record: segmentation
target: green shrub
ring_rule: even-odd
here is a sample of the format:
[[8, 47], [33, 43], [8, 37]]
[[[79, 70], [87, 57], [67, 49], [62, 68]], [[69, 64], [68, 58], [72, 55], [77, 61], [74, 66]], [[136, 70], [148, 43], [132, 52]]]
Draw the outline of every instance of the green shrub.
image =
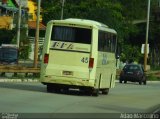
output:
[[154, 74], [151, 74], [147, 76], [147, 80], [150, 81], [160, 81], [160, 78], [155, 76]]
[[151, 66], [151, 70], [157, 71], [155, 70], [160, 70], [160, 66]]

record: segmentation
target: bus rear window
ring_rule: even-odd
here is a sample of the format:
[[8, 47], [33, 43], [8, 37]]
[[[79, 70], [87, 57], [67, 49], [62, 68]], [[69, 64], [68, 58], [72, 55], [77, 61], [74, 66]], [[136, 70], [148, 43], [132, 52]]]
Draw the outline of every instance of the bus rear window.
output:
[[87, 44], [91, 44], [91, 31], [92, 33], [91, 29], [81, 28], [74, 27], [60, 26], [53, 26], [51, 40], [58, 41], [70, 42], [79, 43]]

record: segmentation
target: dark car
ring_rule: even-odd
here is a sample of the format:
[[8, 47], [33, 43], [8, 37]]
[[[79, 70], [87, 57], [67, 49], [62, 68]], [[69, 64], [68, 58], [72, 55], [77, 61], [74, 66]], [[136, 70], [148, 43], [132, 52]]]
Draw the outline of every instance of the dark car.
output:
[[127, 81], [135, 82], [139, 82], [140, 86], [143, 82], [144, 85], [146, 85], [146, 76], [144, 72], [144, 70], [142, 66], [137, 64], [127, 64], [127, 66], [126, 64], [120, 74], [119, 82], [122, 83], [124, 80], [124, 83], [127, 83]]
[[17, 64], [18, 62], [18, 49], [13, 47], [1, 47], [0, 50], [0, 64]]

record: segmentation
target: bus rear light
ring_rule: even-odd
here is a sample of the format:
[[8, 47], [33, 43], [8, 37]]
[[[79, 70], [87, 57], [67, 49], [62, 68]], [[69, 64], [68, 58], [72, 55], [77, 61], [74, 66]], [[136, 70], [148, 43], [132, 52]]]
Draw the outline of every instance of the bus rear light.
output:
[[94, 64], [94, 58], [90, 58], [89, 63], [89, 68], [93, 68]]
[[47, 64], [48, 64], [49, 56], [49, 54], [45, 54], [44, 57], [44, 63]]

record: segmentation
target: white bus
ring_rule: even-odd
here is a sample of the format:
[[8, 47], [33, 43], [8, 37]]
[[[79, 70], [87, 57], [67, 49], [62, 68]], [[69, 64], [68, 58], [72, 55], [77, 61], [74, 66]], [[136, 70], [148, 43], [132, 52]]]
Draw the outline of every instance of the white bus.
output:
[[104, 94], [108, 94], [110, 88], [112, 88], [115, 86], [116, 70], [116, 60], [115, 56], [117, 40], [116, 42], [116, 35], [117, 35], [116, 31], [101, 23], [92, 20], [76, 19], [67, 19], [63, 20], [53, 20], [48, 22], [46, 32], [45, 39], [43, 47], [43, 51], [42, 58], [43, 60], [41, 64], [41, 77], [40, 79], [43, 84], [47, 85], [47, 92], [56, 91], [67, 90], [70, 88], [77, 88], [81, 90], [85, 91], [92, 95], [97, 96], [100, 91]]

